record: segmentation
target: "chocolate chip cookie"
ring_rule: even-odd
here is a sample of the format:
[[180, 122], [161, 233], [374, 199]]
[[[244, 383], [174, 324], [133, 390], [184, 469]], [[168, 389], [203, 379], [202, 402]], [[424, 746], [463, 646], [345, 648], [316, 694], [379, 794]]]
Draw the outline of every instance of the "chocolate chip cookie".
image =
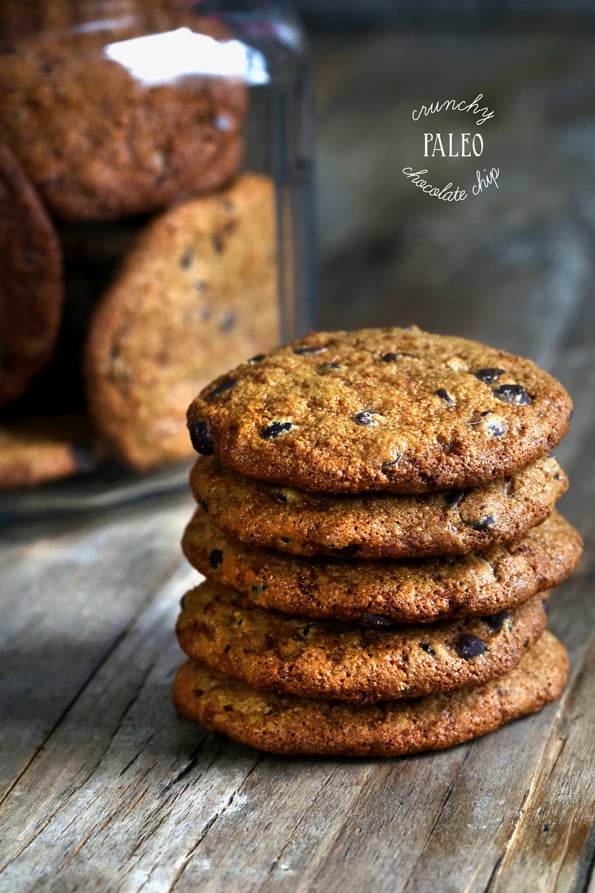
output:
[[517, 667], [505, 675], [479, 685], [408, 700], [401, 700], [365, 705], [299, 699], [253, 688], [192, 660], [184, 664], [177, 671], [173, 689], [174, 703], [181, 715], [197, 720], [208, 730], [221, 732], [242, 743], [267, 751], [288, 755], [378, 756], [384, 757], [399, 756], [427, 750], [438, 750], [484, 735], [510, 721], [539, 710], [559, 695], [565, 684], [568, 673], [568, 659], [564, 648], [547, 630]]
[[315, 333], [237, 367], [206, 386], [188, 409], [188, 425], [193, 445], [200, 454], [216, 454], [223, 465], [247, 476], [309, 490], [336, 493], [378, 491], [409, 493], [475, 486], [510, 474], [547, 453], [557, 444], [569, 427], [572, 403], [561, 384], [529, 360], [461, 338], [428, 334], [414, 327], [360, 330], [355, 332]]
[[270, 347], [278, 340], [276, 244], [273, 184], [267, 177], [244, 175], [226, 190], [177, 205], [150, 224], [124, 262], [112, 286], [103, 297], [91, 322], [85, 360], [86, 386], [90, 411], [97, 427], [119, 457], [139, 470], [186, 457], [191, 449], [184, 424], [184, 412], [199, 382], [204, 382], [230, 361]]
[[[237, 169], [241, 156], [238, 139], [247, 111], [247, 89], [239, 78], [210, 77], [202, 73], [217, 48], [217, 40], [228, 39], [228, 32], [212, 19], [188, 17], [162, 22], [164, 34], [146, 32], [150, 24], [140, 22], [110, 33], [108, 22], [101, 28], [80, 28], [54, 35], [15, 40], [0, 52], [0, 122], [3, 138], [17, 155], [54, 215], [61, 220], [106, 220], [159, 209], [189, 195], [222, 185]], [[195, 68], [172, 69], [179, 43], [182, 60], [192, 51]], [[138, 51], [141, 39], [145, 46], [144, 58]], [[150, 61], [150, 72], [145, 71], [147, 57]]]
[[182, 548], [190, 563], [208, 578], [238, 590], [260, 606], [304, 617], [330, 618], [381, 627], [393, 622], [425, 624], [461, 616], [497, 614], [525, 601], [537, 592], [557, 586], [575, 569], [582, 551], [582, 540], [577, 532], [558, 512], [511, 544], [494, 546], [483, 552], [459, 557], [393, 561], [379, 560], [310, 559], [283, 555], [271, 550], [257, 549], [231, 541], [213, 526], [204, 510], [199, 507], [183, 535]]
[[34, 416], [18, 420], [7, 420], [0, 422], [0, 491], [21, 487], [29, 487], [81, 472], [88, 472], [95, 467], [98, 456], [92, 442], [92, 434], [88, 424], [83, 416], [71, 414], [55, 416]]
[[37, 194], [16, 159], [7, 147], [0, 144], [0, 405], [19, 397], [50, 359], [60, 323], [63, 295], [61, 252], [54, 228]]
[[413, 697], [479, 683], [511, 670], [544, 631], [546, 620], [543, 598], [536, 596], [514, 609], [482, 618], [474, 617], [421, 627], [414, 625], [373, 628], [367, 626], [297, 618], [258, 607], [235, 590], [206, 581], [184, 596], [176, 630], [180, 645], [189, 657], [255, 687], [306, 698], [347, 701], [357, 703]]
[[325, 556], [367, 559], [412, 557], [459, 554], [487, 548], [495, 543], [511, 541], [546, 518], [569, 485], [566, 476], [554, 457], [540, 459], [511, 475], [476, 488], [407, 496], [384, 493], [369, 493], [362, 495], [313, 493], [245, 478], [225, 469], [212, 456], [197, 460], [190, 476], [191, 487], [196, 500], [205, 506], [214, 524], [233, 540], [298, 555]]

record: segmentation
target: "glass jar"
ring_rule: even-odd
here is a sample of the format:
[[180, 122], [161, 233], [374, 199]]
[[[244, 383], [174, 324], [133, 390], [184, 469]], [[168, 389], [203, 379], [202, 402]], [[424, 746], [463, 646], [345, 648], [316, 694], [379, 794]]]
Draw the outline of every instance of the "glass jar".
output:
[[311, 328], [314, 285], [311, 104], [308, 61], [303, 32], [286, 2], [191, 2], [187, 0], [87, 0], [46, 4], [39, 0], [4, 0], [0, 8], [0, 509], [3, 519], [32, 510], [103, 505], [184, 482], [193, 451], [185, 428], [185, 409], [200, 388], [221, 372]]

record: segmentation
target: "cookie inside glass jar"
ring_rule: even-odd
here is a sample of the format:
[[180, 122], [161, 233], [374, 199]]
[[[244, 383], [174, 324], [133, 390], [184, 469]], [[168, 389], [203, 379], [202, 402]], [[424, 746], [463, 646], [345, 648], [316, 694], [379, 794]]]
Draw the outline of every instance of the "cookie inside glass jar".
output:
[[[47, 330], [35, 357], [25, 348], [26, 326], [11, 316], [10, 347], [20, 383], [1, 394], [0, 424], [9, 430], [41, 415], [64, 434], [63, 414], [76, 414], [85, 422], [91, 460], [68, 469], [42, 460], [43, 443], [40, 437], [40, 457], [26, 477], [29, 487], [73, 476], [79, 488], [91, 464], [103, 469], [91, 492], [118, 491], [120, 481], [142, 480], [148, 489], [160, 477], [183, 483], [192, 452], [185, 431], [185, 409], [199, 386], [230, 365], [267, 350], [310, 326], [311, 256], [303, 175], [297, 195], [292, 170], [308, 168], [307, 102], [278, 104], [279, 91], [292, 94], [308, 69], [298, 23], [274, 4], [256, 4], [240, 17], [230, 8], [207, 16], [185, 1], [149, 3], [124, 0], [118, 3], [4, 4], [0, 16], [0, 101], [1, 157], [15, 160], [7, 175], [13, 189], [27, 190], [29, 243], [10, 251], [1, 248], [0, 264], [10, 280], [25, 282], [18, 264], [44, 246], [44, 288], [51, 291], [51, 320], [26, 313], [28, 326]], [[0, 319], [11, 313], [12, 293], [0, 289]], [[15, 475], [0, 476], [0, 490], [14, 492]]]

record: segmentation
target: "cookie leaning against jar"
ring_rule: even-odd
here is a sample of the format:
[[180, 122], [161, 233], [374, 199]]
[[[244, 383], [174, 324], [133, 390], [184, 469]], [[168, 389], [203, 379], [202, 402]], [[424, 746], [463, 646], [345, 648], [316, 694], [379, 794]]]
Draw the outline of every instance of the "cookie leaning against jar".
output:
[[93, 436], [88, 423], [82, 414], [71, 413], [52, 415], [31, 415], [24, 418], [13, 418], [0, 422], [0, 492], [25, 487], [32, 487], [54, 480], [88, 472], [94, 468], [102, 458], [93, 442]]
[[266, 177], [246, 173], [223, 191], [177, 204], [152, 222], [125, 259], [110, 288], [103, 295], [91, 322], [85, 353], [85, 373], [88, 407], [98, 433], [106, 440], [115, 454], [133, 468], [142, 470], [187, 457], [191, 449], [184, 423], [184, 410], [196, 392], [197, 384], [211, 379], [214, 369], [272, 346], [278, 341], [279, 325], [277, 299], [276, 239], [273, 183]]
[[[186, 196], [222, 185], [236, 170], [241, 158], [237, 142], [247, 111], [247, 88], [239, 78], [211, 77], [202, 74], [201, 52], [206, 60], [216, 49], [216, 41], [228, 38], [228, 31], [211, 18], [174, 16], [145, 20], [149, 12], [141, 10], [139, 22], [126, 17], [124, 27], [113, 19], [96, 24], [100, 27], [48, 33], [42, 37], [17, 37], [0, 48], [0, 129], [7, 144], [12, 148], [55, 218], [68, 221], [112, 219], [157, 210]], [[175, 58], [174, 40], [192, 41], [196, 64], [195, 71], [159, 78], [159, 58]], [[139, 33], [152, 53], [150, 78], [145, 77], [135, 47]], [[146, 27], [167, 33], [146, 33]], [[166, 50], [160, 48], [164, 39], [169, 41]]]
[[58, 333], [63, 303], [63, 282], [60, 246], [52, 223], [38, 195], [17, 160], [7, 146], [0, 144], [0, 405], [19, 397], [50, 359]]
[[430, 334], [412, 327], [313, 333], [232, 370], [204, 388], [189, 407], [187, 420], [193, 444], [199, 453], [216, 455], [222, 464], [244, 475], [308, 490], [335, 493], [377, 491], [409, 493], [474, 486], [508, 475], [549, 452], [569, 429], [572, 402], [562, 384], [529, 360], [462, 338]]

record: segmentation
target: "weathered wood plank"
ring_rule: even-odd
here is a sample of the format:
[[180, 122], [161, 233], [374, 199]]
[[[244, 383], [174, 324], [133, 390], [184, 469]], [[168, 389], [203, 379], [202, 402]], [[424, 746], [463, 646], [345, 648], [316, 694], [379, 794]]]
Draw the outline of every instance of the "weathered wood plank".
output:
[[497, 893], [520, 889], [527, 878], [532, 878], [532, 889], [538, 893], [572, 891], [583, 889], [589, 873], [593, 868], [592, 859], [595, 846], [593, 835], [595, 808], [595, 758], [593, 717], [589, 717], [589, 705], [595, 704], [595, 634], [591, 633], [585, 652], [585, 659], [577, 670], [573, 683], [562, 697], [558, 710], [560, 718], [557, 726], [552, 728], [543, 756], [540, 760], [521, 814], [494, 877], [490, 890]]
[[72, 519], [71, 526], [54, 532], [51, 526], [22, 525], [7, 537], [1, 549], [3, 620], [0, 630], [3, 682], [0, 691], [3, 748], [0, 766], [0, 792], [7, 791], [77, 695], [125, 631], [137, 612], [164, 579], [180, 561], [179, 540], [190, 502], [186, 497], [173, 501], [167, 511], [147, 511], [142, 505], [111, 515], [109, 525], [102, 519]]

